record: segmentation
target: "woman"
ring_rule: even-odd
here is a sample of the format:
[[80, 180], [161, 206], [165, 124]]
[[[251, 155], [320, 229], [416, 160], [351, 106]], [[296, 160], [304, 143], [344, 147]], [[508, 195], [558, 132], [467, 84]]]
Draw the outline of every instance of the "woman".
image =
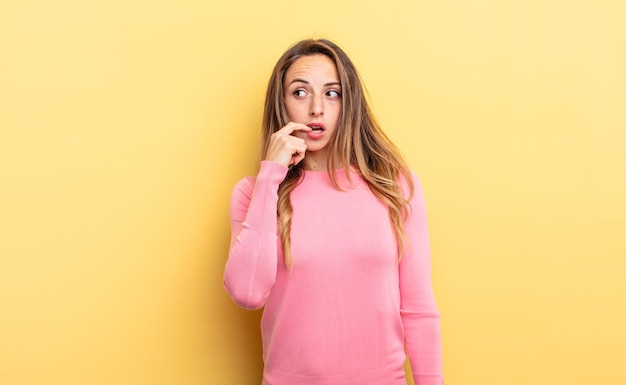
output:
[[265, 307], [261, 324], [264, 361], [263, 385], [405, 385], [404, 364], [406, 344], [416, 385], [443, 384], [439, 315], [431, 288], [430, 255], [423, 196], [418, 180], [377, 125], [365, 100], [363, 88], [354, 65], [338, 46], [328, 40], [304, 40], [286, 51], [275, 66], [267, 91], [263, 122], [263, 160], [256, 178], [244, 178], [235, 186], [231, 201], [231, 246], [224, 277], [225, 288], [237, 304], [248, 309]]

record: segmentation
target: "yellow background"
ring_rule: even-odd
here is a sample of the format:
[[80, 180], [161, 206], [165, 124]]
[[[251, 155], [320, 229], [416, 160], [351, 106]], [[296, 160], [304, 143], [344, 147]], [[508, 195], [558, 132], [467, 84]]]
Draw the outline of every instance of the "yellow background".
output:
[[626, 384], [626, 127], [626, 2], [546, 0], [292, 2], [279, 0], [238, 2], [186, 1], [3, 1], [0, 12], [0, 383], [4, 385], [259, 384], [261, 367], [258, 325], [260, 313], [238, 309], [221, 288], [229, 235], [227, 206], [232, 185], [244, 175], [256, 173], [258, 133], [266, 82], [277, 57], [292, 43], [304, 37], [328, 37], [342, 45], [357, 64], [368, 88], [375, 113], [390, 136], [398, 143], [425, 186], [433, 248], [433, 281], [442, 317], [446, 384], [473, 385]]

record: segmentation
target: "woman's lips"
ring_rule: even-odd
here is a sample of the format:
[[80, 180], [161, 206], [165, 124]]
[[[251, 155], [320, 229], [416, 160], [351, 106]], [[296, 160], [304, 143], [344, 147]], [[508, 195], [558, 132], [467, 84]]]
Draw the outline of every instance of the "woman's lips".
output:
[[306, 133], [311, 139], [318, 139], [322, 137], [325, 131], [325, 126], [321, 123], [313, 122], [315, 123], [310, 123], [306, 125], [312, 129], [312, 130]]

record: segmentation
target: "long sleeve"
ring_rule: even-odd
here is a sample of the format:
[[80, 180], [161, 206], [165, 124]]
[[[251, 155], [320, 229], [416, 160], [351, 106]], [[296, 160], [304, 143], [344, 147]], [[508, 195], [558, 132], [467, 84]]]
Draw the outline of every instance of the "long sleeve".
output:
[[400, 262], [401, 314], [405, 332], [406, 342], [414, 380], [416, 385], [443, 385], [442, 356], [439, 314], [432, 289], [430, 245], [427, 227], [426, 212], [422, 188], [418, 179], [414, 174], [414, 183], [415, 189], [411, 204], [411, 210], [410, 217], [405, 225], [405, 231], [410, 242]]
[[237, 304], [248, 309], [257, 309], [262, 307], [276, 280], [278, 251], [277, 240], [277, 215], [278, 187], [285, 177], [288, 169], [282, 165], [269, 161], [263, 161], [256, 179], [246, 178], [242, 180], [234, 187], [230, 204], [231, 240], [229, 255], [224, 274], [224, 287]]

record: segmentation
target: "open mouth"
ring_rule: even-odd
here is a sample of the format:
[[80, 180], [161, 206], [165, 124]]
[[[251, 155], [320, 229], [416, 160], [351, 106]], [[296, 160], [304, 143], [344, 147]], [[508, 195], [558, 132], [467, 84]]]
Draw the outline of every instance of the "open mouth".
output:
[[318, 133], [324, 131], [325, 129], [324, 125], [320, 123], [312, 123], [306, 125], [312, 129], [312, 132], [316, 132]]

